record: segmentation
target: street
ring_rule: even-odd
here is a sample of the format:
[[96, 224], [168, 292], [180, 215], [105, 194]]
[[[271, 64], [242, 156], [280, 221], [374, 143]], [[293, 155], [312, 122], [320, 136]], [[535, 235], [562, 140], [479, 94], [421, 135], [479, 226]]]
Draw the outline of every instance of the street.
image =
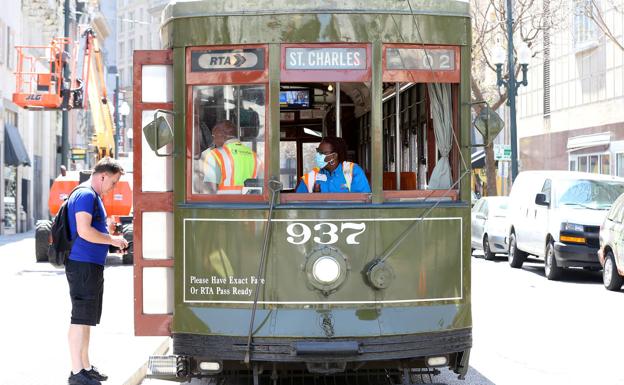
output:
[[[480, 254], [472, 258], [473, 341], [474, 345], [471, 355], [471, 368], [466, 381], [460, 381], [447, 371], [434, 378], [434, 382], [471, 385], [560, 384], [624, 384], [624, 374], [621, 370], [621, 347], [624, 340], [618, 326], [624, 318], [623, 292], [609, 292], [603, 288], [600, 273], [581, 270], [569, 271], [561, 282], [548, 281], [543, 276], [543, 264], [529, 261], [522, 269], [511, 269], [503, 256], [493, 261], [485, 261]], [[0, 327], [5, 333], [0, 360], [11, 369], [4, 372], [0, 381], [2, 385], [56, 384], [65, 383], [70, 368], [66, 340], [69, 306], [65, 277], [62, 270], [33, 262], [34, 237], [31, 233], [0, 238], [0, 254], [3, 264], [0, 274], [2, 289], [1, 304], [4, 316], [0, 320]], [[111, 260], [105, 271], [106, 284], [102, 324], [93, 330], [92, 357], [94, 363], [111, 376], [108, 385], [126, 384], [128, 379], [164, 341], [160, 337], [133, 337], [132, 301], [132, 268]], [[144, 384], [156, 384], [148, 379]]]

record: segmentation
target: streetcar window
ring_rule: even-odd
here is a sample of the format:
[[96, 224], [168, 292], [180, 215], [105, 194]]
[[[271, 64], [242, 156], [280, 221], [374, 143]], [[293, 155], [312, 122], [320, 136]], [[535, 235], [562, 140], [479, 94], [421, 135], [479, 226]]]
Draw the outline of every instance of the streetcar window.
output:
[[[384, 83], [382, 111], [383, 123], [383, 190], [388, 191], [403, 191], [433, 189], [443, 190], [452, 189], [454, 183], [456, 150], [453, 137], [458, 132], [454, 118], [456, 110], [453, 100], [453, 88], [452, 84], [432, 83]], [[404, 194], [395, 196], [400, 199], [408, 196]]]
[[261, 194], [265, 160], [264, 154], [266, 89], [264, 85], [217, 85], [215, 86], [196, 86], [192, 87], [193, 119], [193, 153], [192, 157], [193, 169], [192, 190], [194, 194]]

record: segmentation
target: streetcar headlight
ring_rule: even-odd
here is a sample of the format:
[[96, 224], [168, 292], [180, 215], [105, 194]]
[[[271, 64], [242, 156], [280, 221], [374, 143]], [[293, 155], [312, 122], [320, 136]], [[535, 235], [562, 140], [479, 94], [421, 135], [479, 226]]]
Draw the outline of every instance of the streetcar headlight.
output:
[[339, 278], [341, 273], [341, 269], [340, 265], [338, 261], [332, 257], [327, 256], [323, 256], [315, 261], [312, 268], [312, 273], [314, 278], [319, 282], [323, 284], [330, 284], [335, 282]]

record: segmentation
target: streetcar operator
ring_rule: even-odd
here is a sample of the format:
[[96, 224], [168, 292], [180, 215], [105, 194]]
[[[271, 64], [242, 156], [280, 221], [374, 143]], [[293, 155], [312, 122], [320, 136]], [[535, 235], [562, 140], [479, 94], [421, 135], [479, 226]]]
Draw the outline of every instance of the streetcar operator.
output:
[[346, 193], [350, 192], [359, 193], [370, 193], [371, 191], [368, 181], [364, 172], [360, 166], [352, 162], [346, 161], [346, 145], [344, 139], [337, 137], [324, 137], [319, 145], [315, 158], [316, 165], [317, 167], [310, 171], [302, 177], [296, 189], [296, 193], [311, 193], [315, 192], [328, 193]]
[[208, 194], [241, 194], [246, 180], [253, 179], [262, 178], [262, 166], [260, 160], [255, 152], [240, 142], [237, 133], [237, 129], [231, 121], [228, 120], [217, 123], [212, 130], [212, 137], [215, 148], [206, 150], [210, 153], [205, 157], [204, 176], [203, 180]]

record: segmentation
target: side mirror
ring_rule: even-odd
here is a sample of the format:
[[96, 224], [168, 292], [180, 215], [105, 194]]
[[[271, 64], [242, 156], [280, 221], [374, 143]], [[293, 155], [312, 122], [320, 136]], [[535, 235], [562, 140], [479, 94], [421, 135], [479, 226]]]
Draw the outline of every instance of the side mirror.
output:
[[173, 154], [162, 154], [158, 152], [163, 147], [173, 142], [174, 136], [172, 127], [164, 116], [157, 116], [158, 112], [171, 113], [171, 111], [161, 110], [157, 110], [154, 114], [154, 119], [143, 128], [143, 133], [148, 144], [151, 150], [155, 152], [157, 156], [169, 156]]
[[545, 194], [543, 193], [537, 193], [535, 199], [535, 204], [543, 206], [549, 206], [550, 204], [550, 203], [547, 199]]

